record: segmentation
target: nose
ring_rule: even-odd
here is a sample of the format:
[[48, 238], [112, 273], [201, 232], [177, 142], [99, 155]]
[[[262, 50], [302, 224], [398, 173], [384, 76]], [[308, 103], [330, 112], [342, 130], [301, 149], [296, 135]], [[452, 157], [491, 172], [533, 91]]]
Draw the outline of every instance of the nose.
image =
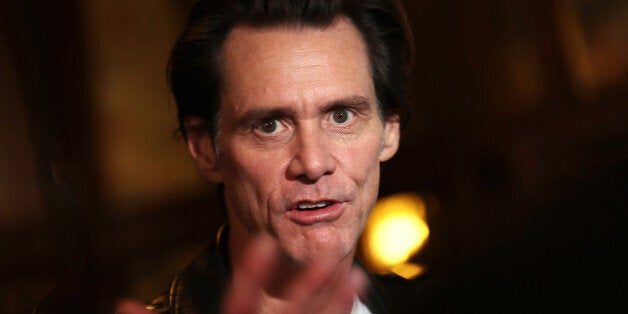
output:
[[307, 182], [315, 182], [324, 176], [332, 174], [336, 169], [337, 164], [332, 152], [332, 142], [324, 132], [315, 127], [310, 129], [301, 129], [292, 145], [293, 150], [292, 159], [288, 168], [288, 176], [292, 178]]

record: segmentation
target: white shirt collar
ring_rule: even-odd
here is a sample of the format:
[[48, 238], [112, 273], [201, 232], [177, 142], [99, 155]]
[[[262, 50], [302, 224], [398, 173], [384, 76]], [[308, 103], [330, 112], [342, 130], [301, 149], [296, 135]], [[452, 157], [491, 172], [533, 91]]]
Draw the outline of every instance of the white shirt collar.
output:
[[360, 299], [356, 296], [354, 299], [354, 302], [352, 307], [351, 314], [372, 314], [372, 313], [364, 303], [362, 303]]

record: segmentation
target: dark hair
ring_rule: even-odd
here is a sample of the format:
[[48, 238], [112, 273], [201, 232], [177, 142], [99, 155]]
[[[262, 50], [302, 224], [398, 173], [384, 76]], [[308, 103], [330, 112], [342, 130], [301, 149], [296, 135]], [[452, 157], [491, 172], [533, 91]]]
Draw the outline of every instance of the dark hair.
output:
[[[222, 70], [222, 52], [223, 44], [231, 30], [237, 25], [246, 25], [257, 28], [290, 25], [325, 28], [341, 17], [347, 17], [362, 35], [367, 47], [376, 96], [380, 111], [386, 114], [396, 112], [405, 117], [409, 112], [408, 96], [409, 92], [409, 80], [413, 51], [412, 36], [401, 4], [395, 0], [201, 0], [191, 9], [186, 26], [172, 50], [168, 65], [168, 77], [171, 90], [177, 102], [179, 126], [182, 135], [186, 138], [189, 131], [208, 130], [215, 135], [221, 98]], [[186, 129], [184, 125], [185, 118], [195, 115], [205, 121], [200, 125]]]

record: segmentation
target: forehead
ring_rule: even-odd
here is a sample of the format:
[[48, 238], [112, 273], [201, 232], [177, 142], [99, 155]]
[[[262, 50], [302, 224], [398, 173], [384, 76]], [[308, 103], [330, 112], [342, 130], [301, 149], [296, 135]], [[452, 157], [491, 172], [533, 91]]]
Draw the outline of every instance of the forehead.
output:
[[358, 96], [374, 99], [374, 91], [366, 49], [365, 45], [360, 34], [348, 19], [340, 19], [326, 28], [281, 26], [277, 27], [257, 29], [245, 26], [237, 26], [226, 39], [224, 50], [224, 73], [223, 104], [236, 111], [250, 105], [273, 104], [301, 104], [331, 101], [335, 98], [343, 98], [349, 96]]

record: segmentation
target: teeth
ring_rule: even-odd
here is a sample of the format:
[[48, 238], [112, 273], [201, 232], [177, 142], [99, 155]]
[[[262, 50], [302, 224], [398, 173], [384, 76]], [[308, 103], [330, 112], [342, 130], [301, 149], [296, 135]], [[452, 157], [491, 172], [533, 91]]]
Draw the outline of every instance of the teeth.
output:
[[317, 203], [302, 203], [297, 206], [297, 209], [303, 209], [307, 210], [319, 208], [322, 208], [330, 205], [330, 203], [328, 202], [319, 202]]

